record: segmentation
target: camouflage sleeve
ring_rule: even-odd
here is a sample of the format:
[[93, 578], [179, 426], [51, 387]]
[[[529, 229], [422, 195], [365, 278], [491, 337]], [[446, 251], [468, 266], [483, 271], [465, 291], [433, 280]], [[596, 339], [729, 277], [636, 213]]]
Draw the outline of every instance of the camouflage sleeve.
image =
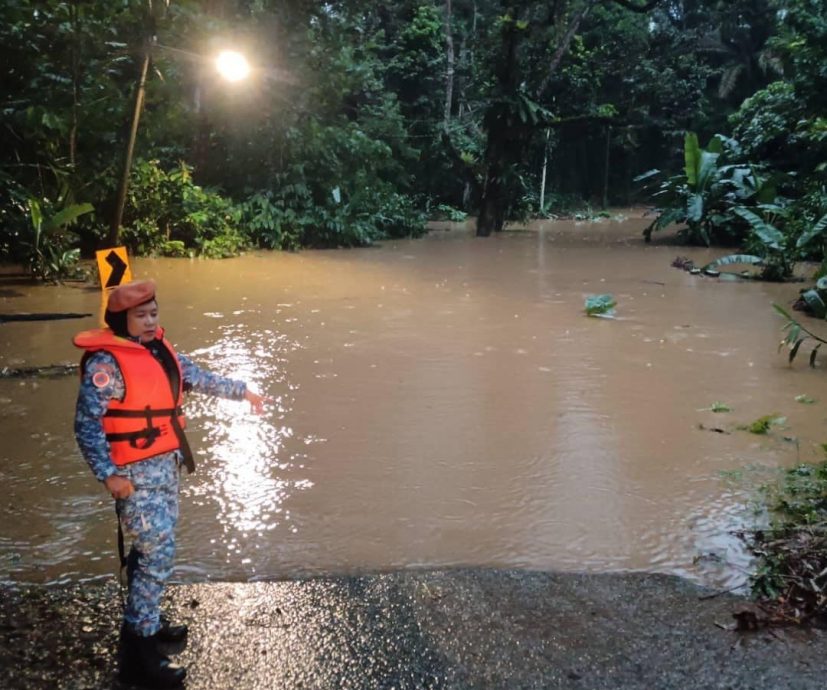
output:
[[77, 400], [74, 429], [77, 443], [83, 456], [98, 480], [103, 481], [117, 471], [110, 457], [109, 446], [102, 425], [102, 420], [111, 399], [121, 399], [124, 394], [124, 380], [115, 360], [109, 353], [101, 351], [90, 356], [85, 364]]
[[242, 381], [226, 378], [200, 368], [194, 362], [184, 355], [177, 354], [182, 369], [184, 384], [193, 391], [213, 396], [237, 400], [243, 400], [247, 389], [246, 383]]

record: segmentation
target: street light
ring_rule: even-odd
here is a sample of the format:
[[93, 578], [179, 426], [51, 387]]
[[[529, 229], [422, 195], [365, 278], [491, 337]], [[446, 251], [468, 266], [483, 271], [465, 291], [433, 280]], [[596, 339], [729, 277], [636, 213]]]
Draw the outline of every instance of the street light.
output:
[[235, 82], [245, 79], [250, 73], [250, 66], [245, 56], [236, 51], [229, 50], [225, 50], [220, 52], [216, 58], [215, 63], [216, 68], [220, 75], [231, 82]]
[[[113, 247], [117, 245], [121, 225], [138, 127], [145, 98], [146, 83], [152, 48], [162, 49], [172, 53], [179, 53], [202, 59], [204, 57], [185, 51], [158, 45], [153, 39], [148, 43], [143, 52], [142, 63], [136, 90], [131, 125], [124, 158], [124, 163], [108, 237], [109, 245]], [[215, 60], [215, 68], [221, 76], [231, 82], [241, 81], [249, 76], [251, 69], [244, 55], [236, 51], [226, 50], [220, 52]]]

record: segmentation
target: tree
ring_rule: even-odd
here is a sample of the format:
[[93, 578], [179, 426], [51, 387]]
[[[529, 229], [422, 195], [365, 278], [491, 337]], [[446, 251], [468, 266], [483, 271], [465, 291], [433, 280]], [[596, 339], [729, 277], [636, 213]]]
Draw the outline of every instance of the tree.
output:
[[[549, 7], [544, 3], [533, 2], [516, 5], [504, 0], [497, 9], [500, 13], [488, 19], [493, 27], [492, 36], [498, 45], [489, 54], [492, 74], [488, 105], [483, 116], [485, 143], [479, 174], [475, 174], [469, 165], [465, 169], [478, 198], [477, 234], [482, 237], [502, 229], [510, 199], [516, 186], [516, 165], [521, 159], [533, 133], [538, 127], [550, 125], [550, 111], [543, 107], [548, 99], [547, 89], [568, 51], [582, 21], [602, 0], [574, 0], [554, 3]], [[615, 3], [631, 11], [645, 13], [658, 4], [658, 0], [640, 3], [629, 0], [603, 0]], [[550, 44], [556, 47], [551, 53], [536, 48]], [[539, 53], [542, 59], [529, 59]]]

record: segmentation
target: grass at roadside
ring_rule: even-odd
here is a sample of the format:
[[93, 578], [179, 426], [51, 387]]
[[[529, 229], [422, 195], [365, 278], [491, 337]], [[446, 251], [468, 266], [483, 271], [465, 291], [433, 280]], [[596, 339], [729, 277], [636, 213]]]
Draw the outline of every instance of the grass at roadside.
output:
[[757, 559], [757, 568], [751, 579], [753, 594], [767, 617], [767, 624], [783, 624], [827, 625], [827, 460], [817, 464], [802, 464], [787, 470], [776, 484], [766, 486], [764, 490], [771, 517], [770, 525], [765, 529], [755, 531], [744, 536]]

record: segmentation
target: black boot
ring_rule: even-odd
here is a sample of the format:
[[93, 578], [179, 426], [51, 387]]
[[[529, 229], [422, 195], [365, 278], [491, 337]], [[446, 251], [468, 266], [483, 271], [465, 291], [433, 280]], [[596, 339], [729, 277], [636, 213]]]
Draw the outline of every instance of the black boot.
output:
[[160, 619], [161, 627], [157, 634], [157, 638], [159, 642], [169, 644], [180, 644], [187, 638], [188, 632], [188, 628], [185, 624], [178, 625], [174, 625], [165, 615], [161, 614]]
[[125, 682], [152, 688], [166, 689], [181, 686], [186, 676], [186, 669], [170, 661], [158, 648], [157, 634], [146, 637], [141, 636], [131, 631], [125, 624], [121, 631], [121, 644], [120, 679]]

